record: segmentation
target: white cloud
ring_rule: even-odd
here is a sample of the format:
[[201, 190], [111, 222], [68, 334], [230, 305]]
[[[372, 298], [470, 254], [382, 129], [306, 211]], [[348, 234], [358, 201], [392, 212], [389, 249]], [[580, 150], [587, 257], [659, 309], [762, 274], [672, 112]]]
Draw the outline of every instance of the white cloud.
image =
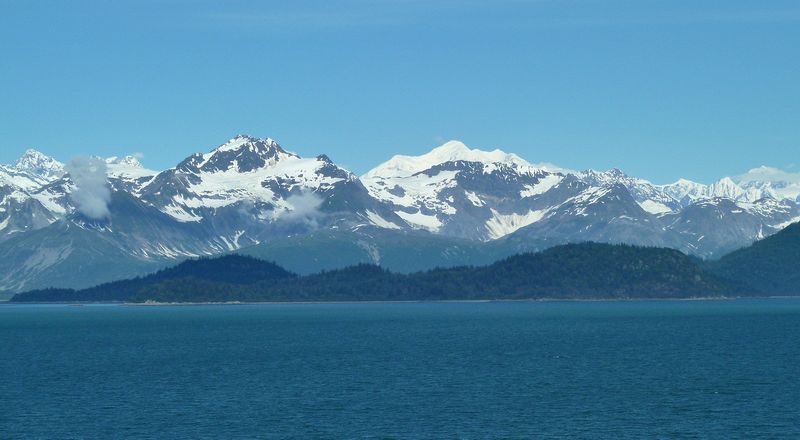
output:
[[107, 165], [105, 161], [96, 157], [79, 156], [72, 159], [66, 166], [67, 172], [77, 188], [69, 196], [75, 204], [78, 211], [89, 218], [97, 220], [107, 218], [110, 214], [108, 206], [111, 196], [107, 178]]
[[312, 192], [303, 192], [305, 193], [293, 194], [286, 199], [286, 203], [289, 205], [289, 209], [277, 213], [276, 218], [282, 221], [304, 223], [313, 228], [317, 228], [319, 219], [325, 215], [319, 208], [324, 201], [322, 197]]
[[765, 166], [754, 168], [741, 175], [737, 176], [736, 180], [743, 183], [750, 182], [775, 182], [800, 183], [800, 173], [785, 171], [777, 168]]

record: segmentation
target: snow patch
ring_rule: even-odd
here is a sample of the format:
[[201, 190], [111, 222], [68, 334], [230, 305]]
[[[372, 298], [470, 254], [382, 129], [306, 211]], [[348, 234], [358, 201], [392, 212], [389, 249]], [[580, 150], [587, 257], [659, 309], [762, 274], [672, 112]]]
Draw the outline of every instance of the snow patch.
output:
[[672, 212], [672, 209], [662, 203], [657, 202], [653, 200], [646, 200], [642, 202], [637, 202], [642, 209], [649, 213], [654, 214], [661, 214], [665, 213]]
[[366, 214], [369, 220], [373, 225], [386, 229], [401, 229], [401, 227], [383, 218], [378, 214], [372, 211], [368, 210], [367, 209]]
[[559, 184], [563, 179], [563, 175], [553, 174], [549, 174], [540, 180], [537, 184], [533, 185], [527, 185], [520, 193], [521, 198], [531, 197], [537, 195], [542, 194], [548, 191], [552, 188]]
[[413, 227], [425, 229], [435, 233], [442, 227], [442, 222], [434, 215], [427, 215], [420, 212], [412, 213], [408, 213], [401, 211], [394, 212]]
[[203, 218], [199, 216], [188, 211], [181, 206], [177, 204], [173, 203], [164, 207], [162, 212], [172, 217], [181, 222], [200, 222]]
[[772, 226], [778, 230], [782, 230], [790, 225], [800, 221], [800, 216], [793, 218], [789, 220]]
[[544, 218], [549, 210], [532, 210], [523, 214], [501, 214], [491, 208], [492, 216], [486, 223], [486, 227], [489, 233], [490, 239], [497, 239], [514, 232], [521, 228], [537, 222]]
[[484, 202], [480, 199], [476, 193], [469, 191], [465, 191], [465, 195], [468, 200], [476, 207], [480, 207], [484, 206]]
[[[439, 200], [439, 194], [446, 189], [457, 187], [456, 171], [441, 171], [431, 176], [421, 173], [406, 177], [399, 177], [383, 180], [379, 178], [363, 181], [372, 197], [385, 202], [389, 202], [395, 205], [409, 208], [422, 207], [449, 215], [456, 214], [456, 209], [445, 200]], [[395, 193], [394, 188], [398, 186], [403, 189], [403, 193]]]

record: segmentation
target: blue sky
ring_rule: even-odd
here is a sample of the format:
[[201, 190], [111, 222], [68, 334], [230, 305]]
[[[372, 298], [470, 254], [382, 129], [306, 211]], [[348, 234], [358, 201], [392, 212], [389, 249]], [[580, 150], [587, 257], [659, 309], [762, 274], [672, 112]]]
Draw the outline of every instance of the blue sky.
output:
[[501, 148], [535, 162], [550, 162], [573, 169], [617, 167], [662, 184], [684, 176], [704, 183], [763, 164], [791, 170], [800, 165], [800, 8], [798, 1], [520, 0], [249, 1], [165, 0], [116, 1], [0, 0], [0, 163], [10, 163], [27, 148], [34, 147], [63, 160], [79, 154], [117, 155], [140, 152], [147, 167], [158, 169], [172, 166], [192, 152], [207, 150], [239, 133], [272, 138], [304, 156], [326, 153], [337, 162], [360, 174], [395, 153], [420, 154], [450, 138], [483, 148]]

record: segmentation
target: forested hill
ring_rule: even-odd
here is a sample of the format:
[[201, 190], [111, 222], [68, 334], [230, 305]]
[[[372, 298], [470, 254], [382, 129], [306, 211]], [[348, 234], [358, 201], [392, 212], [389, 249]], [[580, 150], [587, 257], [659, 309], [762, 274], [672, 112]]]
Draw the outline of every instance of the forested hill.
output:
[[750, 246], [733, 252], [725, 256], [718, 261], [709, 263], [707, 268], [720, 276], [749, 285], [756, 289], [768, 292], [772, 295], [800, 295], [800, 223], [795, 223], [772, 236], [756, 242]]
[[11, 301], [28, 302], [103, 302], [130, 301], [139, 294], [167, 281], [202, 281], [213, 284], [228, 285], [247, 285], [267, 281], [273, 282], [296, 277], [296, 275], [272, 263], [245, 256], [235, 255], [227, 255], [214, 258], [204, 258], [185, 261], [173, 267], [162, 270], [147, 276], [107, 283], [94, 287], [79, 290], [54, 288], [29, 291], [14, 296]]
[[147, 277], [111, 283], [84, 290], [41, 290], [18, 294], [12, 300], [18, 302], [120, 301], [135, 302], [318, 301], [517, 299], [556, 298], [571, 299], [656, 298], [680, 298], [755, 295], [760, 293], [705, 272], [687, 256], [675, 250], [617, 245], [587, 243], [559, 246], [539, 253], [514, 256], [484, 267], [462, 267], [407, 274], [396, 274], [373, 265], [362, 265], [300, 277], [288, 272], [273, 264], [247, 257], [235, 256], [190, 261]]

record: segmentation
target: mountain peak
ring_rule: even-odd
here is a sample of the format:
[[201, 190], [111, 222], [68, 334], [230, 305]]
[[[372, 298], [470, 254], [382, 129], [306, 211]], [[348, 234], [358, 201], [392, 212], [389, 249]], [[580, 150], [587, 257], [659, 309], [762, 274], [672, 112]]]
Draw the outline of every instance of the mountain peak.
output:
[[136, 156], [129, 155], [126, 156], [122, 157], [113, 156], [105, 159], [106, 163], [110, 165], [124, 165], [135, 168], [144, 168]]
[[737, 200], [746, 196], [745, 191], [735, 182], [729, 177], [724, 177], [708, 186], [708, 197], [718, 197], [727, 198], [733, 200]]
[[280, 145], [274, 140], [270, 138], [261, 139], [240, 133], [215, 149], [214, 151], [236, 151], [245, 146], [249, 146], [251, 151], [254, 151], [258, 149], [266, 149], [275, 148], [280, 149]]
[[732, 178], [726, 176], [722, 178], [715, 183], [718, 185], [731, 186], [735, 186], [736, 184], [733, 180]]
[[64, 164], [34, 149], [27, 149], [23, 155], [16, 161], [14, 168], [20, 171], [27, 172], [36, 176], [48, 179], [59, 177], [65, 173]]
[[613, 168], [606, 171], [598, 171], [590, 169], [584, 171], [578, 174], [586, 181], [595, 186], [608, 186], [628, 180], [632, 180], [623, 171], [618, 168]]
[[466, 146], [463, 142], [456, 140], [451, 140], [433, 149], [427, 154], [432, 154], [438, 156], [454, 156], [452, 157], [467, 155], [474, 150]]
[[272, 165], [286, 158], [291, 157], [299, 158], [300, 157], [282, 149], [278, 142], [270, 138], [261, 139], [245, 135], [238, 135], [208, 153], [202, 154], [196, 154], [179, 163], [178, 168], [184, 171], [197, 172], [220, 172], [232, 170], [239, 172], [249, 172]]
[[613, 168], [606, 171], [585, 170], [584, 174], [588, 176], [594, 176], [598, 178], [605, 179], [610, 179], [614, 180], [628, 177], [625, 172], [618, 168]]
[[490, 151], [486, 151], [475, 148], [470, 148], [460, 141], [455, 140], [451, 140], [432, 150], [428, 153], [418, 158], [424, 158], [436, 165], [451, 161], [462, 161], [488, 163], [512, 163], [520, 165], [530, 166], [530, 164], [514, 154], [507, 153], [501, 150], [497, 149]]
[[387, 161], [365, 174], [365, 178], [380, 177], [398, 177], [409, 176], [414, 174], [448, 162], [456, 161], [477, 162], [488, 164], [495, 163], [502, 163], [530, 167], [534, 166], [514, 154], [510, 154], [498, 149], [491, 151], [470, 148], [460, 141], [451, 140], [433, 149], [429, 152], [419, 156], [396, 155]]

